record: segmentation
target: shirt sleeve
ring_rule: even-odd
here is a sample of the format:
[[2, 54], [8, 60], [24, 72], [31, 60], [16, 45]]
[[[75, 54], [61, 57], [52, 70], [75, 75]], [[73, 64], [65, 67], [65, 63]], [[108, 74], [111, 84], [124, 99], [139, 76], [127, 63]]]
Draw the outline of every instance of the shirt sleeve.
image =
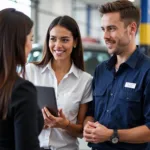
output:
[[[95, 102], [93, 94], [92, 94], [92, 98], [93, 100], [92, 101], [88, 103], [88, 109], [86, 115], [86, 116], [90, 116], [94, 117], [94, 112]], [[96, 69], [94, 75], [92, 82], [92, 93], [93, 93], [95, 87], [95, 83]]]
[[89, 79], [85, 87], [82, 99], [81, 104], [87, 103], [91, 101], [92, 101], [92, 77], [90, 78]]
[[149, 70], [146, 77], [144, 89], [144, 112], [145, 124], [150, 130], [150, 70]]
[[43, 124], [43, 120], [42, 115], [37, 105], [37, 99], [36, 90], [35, 88], [30, 82], [26, 81], [22, 83], [14, 90], [14, 91], [12, 95], [12, 112], [14, 120], [14, 125], [15, 145], [15, 150], [40, 150], [38, 138], [38, 136], [42, 128]]
[[26, 68], [25, 75], [25, 79], [30, 81], [33, 75], [33, 70], [32, 72], [33, 69], [32, 68], [33, 64], [29, 63], [27, 65], [26, 63], [25, 70]]

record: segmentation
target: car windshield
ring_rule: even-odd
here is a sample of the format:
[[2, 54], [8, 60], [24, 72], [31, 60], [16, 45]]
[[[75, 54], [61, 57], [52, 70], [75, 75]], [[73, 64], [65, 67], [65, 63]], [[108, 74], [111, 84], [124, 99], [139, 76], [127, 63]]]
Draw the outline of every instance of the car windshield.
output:
[[[84, 59], [85, 67], [85, 71], [91, 74], [92, 76], [94, 73], [94, 69], [95, 71], [96, 66], [104, 61], [109, 59], [110, 55], [105, 50], [101, 48], [99, 50], [92, 48], [87, 47], [89, 48], [84, 48]], [[42, 47], [40, 46], [33, 48], [29, 55], [28, 56], [27, 62], [40, 61], [42, 58]]]
[[91, 49], [84, 51], [84, 58], [85, 66], [85, 70], [92, 75], [94, 74], [94, 69], [95, 71], [96, 66], [104, 61], [109, 59], [109, 57], [108, 53], [103, 51], [100, 51], [96, 50], [98, 51], [90, 50]]

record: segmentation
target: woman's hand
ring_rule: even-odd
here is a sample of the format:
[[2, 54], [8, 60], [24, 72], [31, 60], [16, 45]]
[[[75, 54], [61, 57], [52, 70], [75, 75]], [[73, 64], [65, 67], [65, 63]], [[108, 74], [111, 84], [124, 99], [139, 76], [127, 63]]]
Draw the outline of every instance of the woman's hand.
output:
[[44, 123], [43, 129], [48, 129], [50, 127], [48, 126]]
[[50, 127], [51, 128], [61, 128], [65, 129], [70, 122], [71, 121], [67, 120], [63, 112], [62, 113], [62, 109], [59, 109], [58, 113], [58, 117], [53, 116], [45, 106], [42, 110], [43, 115], [44, 119], [44, 123], [45, 125]]

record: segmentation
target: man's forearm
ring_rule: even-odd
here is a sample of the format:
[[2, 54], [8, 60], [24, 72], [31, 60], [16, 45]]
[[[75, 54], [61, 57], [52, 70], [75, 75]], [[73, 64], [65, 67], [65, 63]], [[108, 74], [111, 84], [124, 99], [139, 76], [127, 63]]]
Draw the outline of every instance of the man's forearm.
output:
[[119, 137], [119, 141], [121, 142], [132, 143], [141, 143], [150, 142], [150, 130], [147, 126], [143, 125], [143, 126], [136, 127], [131, 129], [118, 130]]

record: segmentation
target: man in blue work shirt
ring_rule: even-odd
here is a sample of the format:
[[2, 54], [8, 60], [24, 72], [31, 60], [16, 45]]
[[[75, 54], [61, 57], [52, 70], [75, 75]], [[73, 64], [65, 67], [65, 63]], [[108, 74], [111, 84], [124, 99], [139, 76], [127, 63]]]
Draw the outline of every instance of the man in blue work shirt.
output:
[[112, 2], [105, 4], [100, 7], [100, 13], [102, 14], [101, 27], [104, 33], [104, 39], [109, 53], [113, 55], [109, 60], [97, 66], [93, 80], [93, 99], [92, 108], [88, 110], [87, 114], [87, 118], [85, 119], [85, 123], [83, 135], [89, 146], [94, 150], [145, 150], [150, 139], [150, 59], [142, 53], [140, 52], [140, 48], [136, 46], [136, 34], [139, 27], [140, 21], [140, 11], [133, 4], [133, 3], [127, 0], [117, 0], [119, 1]]

